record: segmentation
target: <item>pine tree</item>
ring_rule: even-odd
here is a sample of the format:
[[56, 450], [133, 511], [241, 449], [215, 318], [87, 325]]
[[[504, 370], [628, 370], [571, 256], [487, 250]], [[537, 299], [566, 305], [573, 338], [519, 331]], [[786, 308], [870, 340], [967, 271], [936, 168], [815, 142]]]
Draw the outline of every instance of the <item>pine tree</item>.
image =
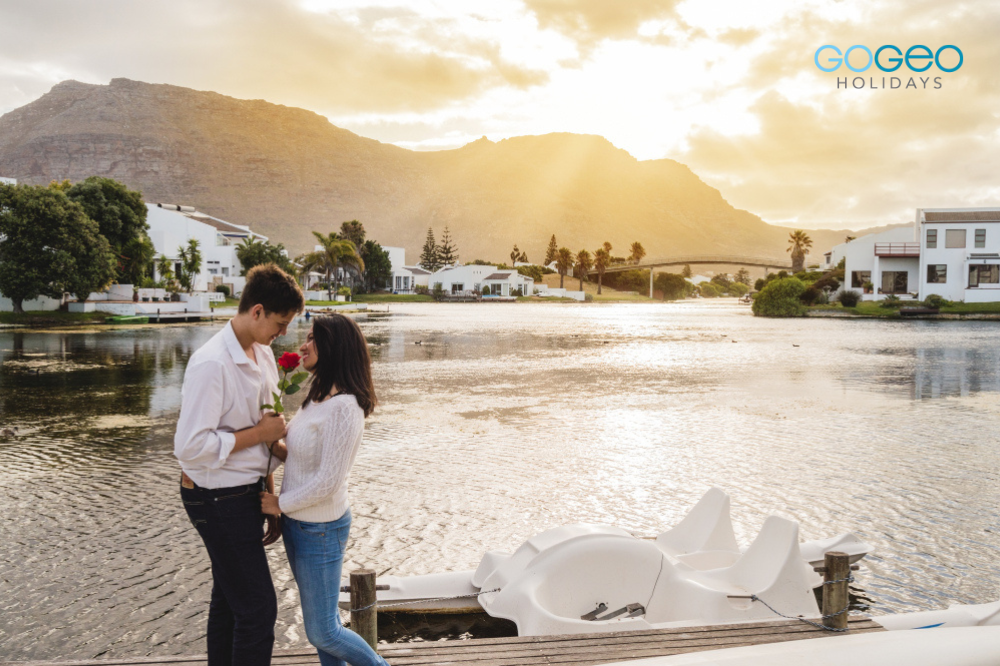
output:
[[454, 265], [458, 260], [457, 248], [452, 243], [448, 227], [446, 226], [443, 233], [441, 242], [437, 249], [437, 256], [438, 260], [441, 265]]
[[558, 258], [559, 249], [557, 244], [555, 235], [553, 233], [545, 255], [544, 265], [548, 266]]
[[420, 265], [425, 269], [433, 272], [440, 268], [441, 264], [438, 247], [436, 243], [432, 228], [429, 227], [426, 240], [421, 253], [420, 261]]

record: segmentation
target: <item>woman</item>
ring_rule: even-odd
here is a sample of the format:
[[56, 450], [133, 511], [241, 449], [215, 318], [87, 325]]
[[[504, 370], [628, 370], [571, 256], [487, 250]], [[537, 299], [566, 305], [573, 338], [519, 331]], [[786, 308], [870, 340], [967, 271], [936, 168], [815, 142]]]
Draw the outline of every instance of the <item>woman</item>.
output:
[[301, 409], [289, 424], [285, 441], [288, 453], [280, 496], [262, 493], [263, 513], [282, 516], [282, 533], [290, 566], [299, 588], [307, 638], [317, 648], [321, 666], [387, 666], [386, 662], [357, 634], [342, 627], [338, 607], [344, 549], [347, 543], [351, 521], [346, 481], [362, 440], [364, 420], [376, 406], [367, 344], [357, 324], [341, 314], [314, 318], [313, 328], [300, 348], [302, 368], [312, 374], [309, 392]]

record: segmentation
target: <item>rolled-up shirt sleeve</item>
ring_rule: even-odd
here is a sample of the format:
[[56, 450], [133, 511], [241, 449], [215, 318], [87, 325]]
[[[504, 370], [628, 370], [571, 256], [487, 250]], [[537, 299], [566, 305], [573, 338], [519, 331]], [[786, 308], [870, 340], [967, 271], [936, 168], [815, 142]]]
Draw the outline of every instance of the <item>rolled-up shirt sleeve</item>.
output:
[[223, 367], [211, 362], [203, 362], [187, 367], [184, 378], [182, 406], [174, 441], [174, 453], [182, 465], [187, 464], [202, 466], [211, 469], [222, 468], [235, 445], [236, 438], [233, 432], [218, 429], [225, 407], [225, 385]]

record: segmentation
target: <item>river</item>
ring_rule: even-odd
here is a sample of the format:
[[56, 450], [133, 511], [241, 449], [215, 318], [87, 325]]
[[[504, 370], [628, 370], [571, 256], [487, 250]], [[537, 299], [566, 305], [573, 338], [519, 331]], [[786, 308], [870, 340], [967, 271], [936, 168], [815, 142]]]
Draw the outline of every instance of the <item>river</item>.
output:
[[[345, 570], [367, 565], [381, 573], [408, 574], [474, 568], [486, 548], [511, 550], [532, 533], [570, 522], [604, 522], [651, 535], [674, 524], [711, 485], [730, 493], [737, 538], [748, 544], [770, 512], [799, 520], [805, 540], [851, 530], [876, 547], [858, 573], [858, 593], [876, 614], [1000, 599], [1000, 445], [1000, 349], [996, 323], [757, 318], [729, 299], [668, 304], [392, 304], [390, 313], [358, 318], [372, 346], [380, 407], [367, 422], [365, 440], [350, 481], [354, 522]], [[0, 478], [0, 659], [91, 658], [202, 653], [210, 582], [209, 561], [179, 502], [172, 440], [185, 362], [222, 324], [204, 324], [109, 330], [0, 332], [0, 427], [17, 426], [20, 436], [0, 443], [5, 472]], [[279, 597], [277, 648], [306, 646], [297, 594], [280, 544], [268, 549]], [[276, 351], [295, 350], [309, 328], [301, 319], [275, 345]]]

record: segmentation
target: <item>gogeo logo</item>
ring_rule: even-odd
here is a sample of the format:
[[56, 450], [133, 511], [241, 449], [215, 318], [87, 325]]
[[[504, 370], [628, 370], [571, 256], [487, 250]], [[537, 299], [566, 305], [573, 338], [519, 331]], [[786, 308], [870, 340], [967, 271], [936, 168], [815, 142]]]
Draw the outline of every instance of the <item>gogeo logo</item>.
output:
[[[884, 72], [894, 72], [906, 63], [906, 68], [913, 72], [926, 72], [933, 65], [943, 72], [955, 72], [965, 61], [965, 57], [957, 46], [946, 44], [934, 52], [921, 43], [906, 49], [906, 55], [896, 46], [889, 44], [882, 46], [874, 53], [866, 46], [856, 44], [843, 53], [832, 43], [818, 48], [815, 56], [816, 66], [825, 72], [837, 72], [842, 62], [850, 71], [859, 73], [866, 72], [874, 65]], [[863, 67], [856, 67], [850, 63], [851, 54], [855, 51], [864, 51], [868, 56], [868, 60]], [[949, 50], [954, 51], [958, 58], [958, 64], [953, 67], [947, 67], [941, 63], [941, 54]], [[819, 55], [829, 48], [836, 56], [827, 54], [828, 67], [819, 64]], [[888, 51], [891, 51], [894, 55], [881, 56]], [[890, 63], [891, 67], [884, 66], [882, 61]]]
[[[836, 45], [828, 44], [817, 49], [814, 55], [814, 62], [819, 70], [829, 73], [838, 71], [842, 65], [853, 73], [865, 73], [874, 67], [886, 73], [893, 73], [905, 66], [910, 72], [923, 73], [934, 67], [941, 72], [952, 73], [960, 69], [964, 63], [964, 55], [960, 48], [954, 45], [944, 45], [934, 50], [924, 45], [914, 45], [907, 48], [905, 52], [895, 45], [886, 44], [873, 51], [865, 45], [855, 45], [842, 52]], [[852, 84], [853, 88], [900, 88], [903, 84], [903, 79], [890, 77], [888, 86], [884, 76], [880, 87], [875, 78], [854, 77]], [[848, 78], [838, 78], [838, 87], [848, 87]], [[917, 88], [914, 78], [910, 77], [905, 87]], [[929, 77], [917, 77], [926, 89]], [[934, 77], [935, 88], [941, 88], [941, 77]]]

